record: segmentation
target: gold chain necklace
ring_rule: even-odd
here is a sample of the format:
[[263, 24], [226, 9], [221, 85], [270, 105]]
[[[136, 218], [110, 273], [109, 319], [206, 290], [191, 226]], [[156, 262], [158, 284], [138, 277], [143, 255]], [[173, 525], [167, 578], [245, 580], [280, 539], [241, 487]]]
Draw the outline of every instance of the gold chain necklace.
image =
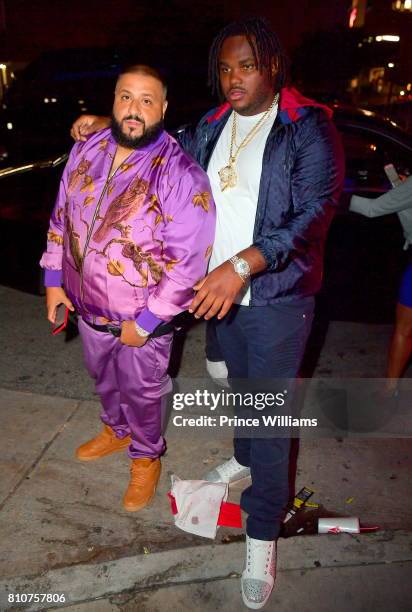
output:
[[232, 129], [229, 160], [228, 164], [219, 171], [220, 185], [221, 191], [224, 191], [228, 188], [232, 188], [236, 186], [238, 178], [235, 166], [237, 158], [241, 150], [249, 144], [266, 120], [274, 107], [278, 103], [279, 97], [277, 93], [274, 99], [270, 106], [261, 118], [245, 137], [237, 147], [236, 151], [233, 152], [236, 140], [237, 122], [236, 120], [237, 114], [234, 110], [233, 112]]

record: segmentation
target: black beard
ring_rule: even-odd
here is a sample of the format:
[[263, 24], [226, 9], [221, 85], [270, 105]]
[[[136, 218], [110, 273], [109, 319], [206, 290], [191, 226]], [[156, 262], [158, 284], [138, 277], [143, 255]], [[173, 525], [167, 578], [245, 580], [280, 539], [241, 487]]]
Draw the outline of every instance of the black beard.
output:
[[112, 113], [111, 120], [111, 133], [117, 144], [126, 148], [133, 149], [139, 149], [157, 140], [157, 139], [164, 128], [164, 123], [163, 119], [147, 128], [143, 119], [135, 115], [133, 116], [129, 116], [122, 120], [131, 119], [136, 121], [140, 121], [143, 125], [143, 135], [134, 137], [129, 136], [124, 133], [121, 128], [121, 122], [117, 121]]

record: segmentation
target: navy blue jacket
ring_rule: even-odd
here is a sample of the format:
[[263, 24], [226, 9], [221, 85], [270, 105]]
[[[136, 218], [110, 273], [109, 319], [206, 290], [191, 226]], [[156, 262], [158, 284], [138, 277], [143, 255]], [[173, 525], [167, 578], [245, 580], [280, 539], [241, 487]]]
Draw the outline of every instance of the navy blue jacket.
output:
[[[337, 207], [344, 176], [344, 158], [340, 138], [332, 121], [331, 110], [301, 96], [295, 89], [281, 89], [279, 111], [265, 145], [253, 239], [253, 245], [261, 251], [267, 263], [267, 270], [252, 277], [251, 284], [251, 306], [258, 306], [288, 301], [294, 298], [313, 295], [320, 289], [322, 279], [324, 247], [328, 229]], [[206, 171], [216, 143], [230, 115], [230, 106], [226, 104], [211, 111], [204, 116], [192, 134], [185, 131], [177, 134], [177, 138]]]

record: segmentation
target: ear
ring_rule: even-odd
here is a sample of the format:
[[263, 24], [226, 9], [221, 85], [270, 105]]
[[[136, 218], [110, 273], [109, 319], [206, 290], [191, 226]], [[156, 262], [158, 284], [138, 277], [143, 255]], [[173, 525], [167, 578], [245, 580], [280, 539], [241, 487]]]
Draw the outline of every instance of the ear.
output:
[[277, 57], [273, 57], [271, 63], [271, 68], [270, 72], [272, 77], [274, 77], [276, 73], [277, 75], [279, 63]]
[[164, 117], [164, 116], [166, 112], [168, 106], [168, 102], [166, 99], [163, 103], [163, 119]]

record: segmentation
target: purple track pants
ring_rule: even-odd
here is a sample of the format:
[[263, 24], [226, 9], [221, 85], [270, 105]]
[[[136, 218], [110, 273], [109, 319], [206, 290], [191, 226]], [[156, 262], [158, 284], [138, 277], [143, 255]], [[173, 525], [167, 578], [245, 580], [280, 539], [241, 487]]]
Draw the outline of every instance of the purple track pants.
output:
[[79, 318], [79, 331], [82, 339], [85, 365], [90, 375], [95, 381], [95, 387], [102, 404], [101, 420], [113, 429], [120, 439], [130, 434], [132, 441], [127, 454], [133, 459], [144, 457], [157, 458], [162, 454], [165, 448], [165, 442], [161, 434], [162, 418], [162, 407], [166, 399], [166, 394], [172, 390], [172, 382], [167, 372], [173, 338], [171, 333], [149, 341], [141, 348], [125, 346], [114, 335], [94, 330]]

